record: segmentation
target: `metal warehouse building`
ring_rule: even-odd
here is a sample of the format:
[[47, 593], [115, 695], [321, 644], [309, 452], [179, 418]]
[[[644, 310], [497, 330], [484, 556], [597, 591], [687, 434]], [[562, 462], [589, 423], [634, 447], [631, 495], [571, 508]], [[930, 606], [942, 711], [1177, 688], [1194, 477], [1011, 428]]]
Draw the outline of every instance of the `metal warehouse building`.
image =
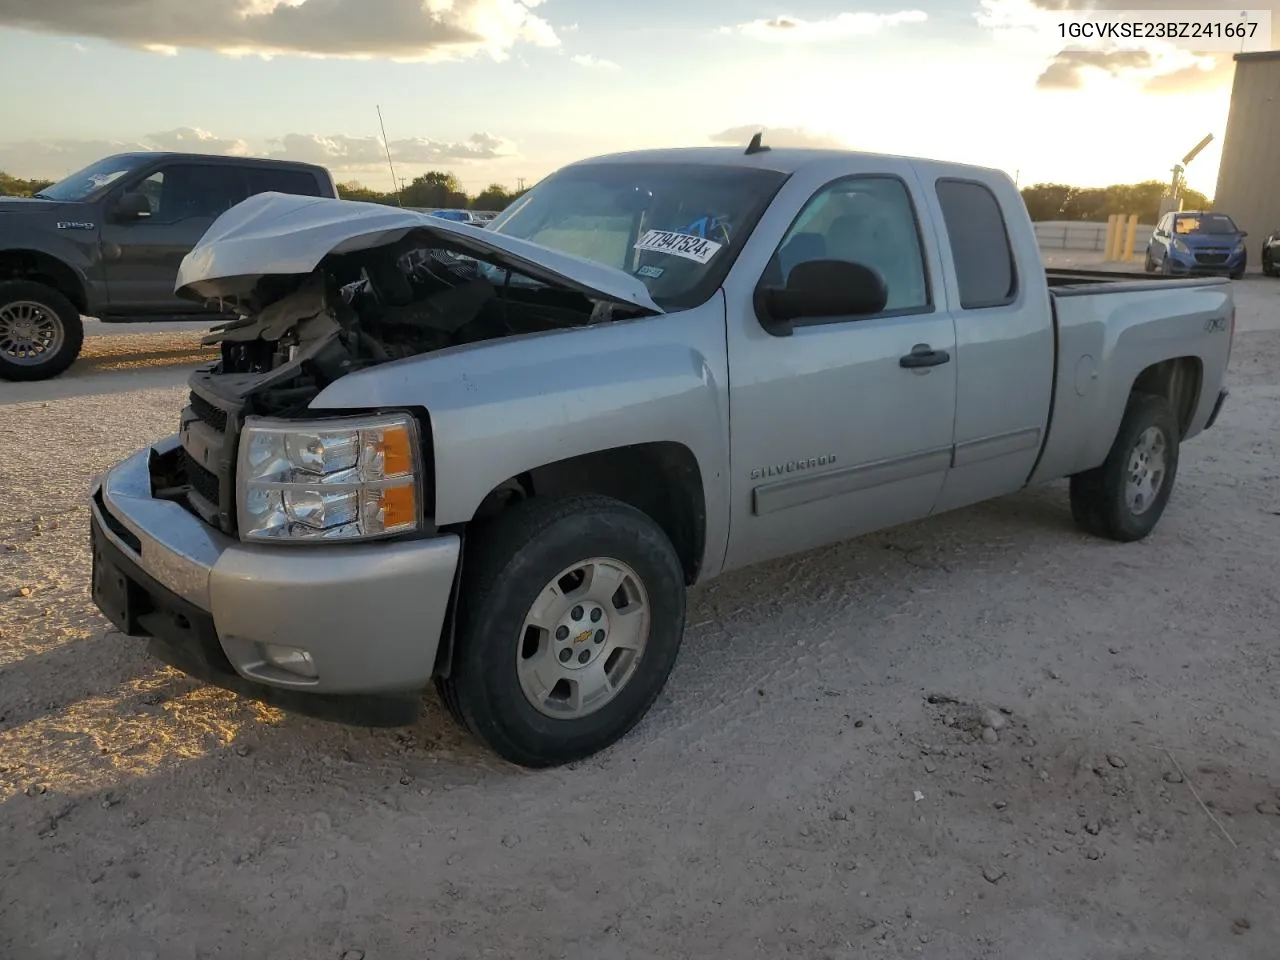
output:
[[1213, 206], [1231, 216], [1248, 235], [1250, 270], [1257, 269], [1260, 242], [1265, 235], [1280, 228], [1280, 50], [1235, 54], [1236, 66], [1228, 119]]

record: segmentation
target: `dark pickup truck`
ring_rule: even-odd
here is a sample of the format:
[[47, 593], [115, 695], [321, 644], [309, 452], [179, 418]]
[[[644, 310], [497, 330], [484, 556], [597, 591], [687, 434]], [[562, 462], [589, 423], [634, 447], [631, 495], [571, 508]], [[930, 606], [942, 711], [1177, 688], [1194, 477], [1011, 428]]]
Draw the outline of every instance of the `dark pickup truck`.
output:
[[29, 381], [47, 379], [62, 373], [77, 358], [83, 342], [82, 314], [113, 322], [163, 318], [220, 319], [216, 306], [204, 307], [174, 296], [178, 266], [219, 215], [250, 196], [270, 192], [331, 198], [338, 196], [331, 174], [321, 166], [263, 159], [145, 152], [118, 155], [103, 159], [29, 198], [0, 197], [0, 379]]

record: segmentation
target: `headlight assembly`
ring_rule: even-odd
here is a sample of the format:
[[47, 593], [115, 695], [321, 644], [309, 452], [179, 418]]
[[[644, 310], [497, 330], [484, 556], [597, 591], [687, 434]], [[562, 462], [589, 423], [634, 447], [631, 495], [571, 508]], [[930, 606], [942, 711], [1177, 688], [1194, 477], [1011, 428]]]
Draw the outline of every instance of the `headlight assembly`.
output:
[[421, 458], [417, 424], [407, 413], [380, 416], [301, 421], [248, 418], [240, 438], [237, 475], [237, 500], [240, 537], [246, 541], [265, 542], [370, 540], [415, 531], [421, 527]]
[[1171, 247], [1175, 251], [1182, 254], [1186, 254], [1190, 252], [1188, 245], [1183, 240], [1176, 238], [1174, 238], [1171, 243]]

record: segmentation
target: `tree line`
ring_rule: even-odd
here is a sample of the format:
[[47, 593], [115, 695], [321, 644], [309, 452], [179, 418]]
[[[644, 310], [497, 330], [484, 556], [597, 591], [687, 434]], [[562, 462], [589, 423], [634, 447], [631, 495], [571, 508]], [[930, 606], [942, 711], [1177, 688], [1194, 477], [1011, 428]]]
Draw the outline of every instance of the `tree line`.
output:
[[12, 196], [27, 197], [51, 185], [55, 181], [40, 179], [21, 179], [0, 171], [0, 196]]
[[526, 191], [509, 191], [502, 184], [493, 183], [475, 196], [468, 195], [455, 175], [444, 171], [428, 171], [402, 186], [399, 192], [380, 192], [353, 181], [337, 184], [338, 195], [345, 199], [394, 205], [398, 204], [408, 207], [468, 209], [500, 212]]
[[[1043, 183], [1025, 187], [1020, 191], [1032, 221], [1067, 221], [1104, 222], [1113, 214], [1138, 214], [1140, 223], [1153, 224], [1159, 219], [1161, 201], [1168, 192], [1168, 184], [1160, 181], [1146, 181], [1141, 183], [1095, 188], [1081, 188], [1063, 184]], [[1211, 208], [1210, 198], [1197, 191], [1184, 188], [1182, 192], [1183, 210], [1202, 210]]]

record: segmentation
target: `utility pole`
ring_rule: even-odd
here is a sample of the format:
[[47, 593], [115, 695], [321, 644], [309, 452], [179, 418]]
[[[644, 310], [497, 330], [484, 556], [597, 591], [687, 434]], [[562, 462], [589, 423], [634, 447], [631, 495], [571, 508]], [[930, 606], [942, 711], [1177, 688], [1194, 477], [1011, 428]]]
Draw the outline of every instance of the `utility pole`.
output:
[[525, 178], [519, 177], [517, 180], [517, 186], [518, 192], [523, 192], [525, 189]]
[[403, 206], [402, 199], [402, 186], [397, 178], [392, 161], [389, 146], [389, 142], [386, 135], [385, 126], [380, 109], [380, 105], [376, 105], [381, 131], [389, 167], [391, 174], [393, 186], [396, 190], [397, 202], [398, 206]]

